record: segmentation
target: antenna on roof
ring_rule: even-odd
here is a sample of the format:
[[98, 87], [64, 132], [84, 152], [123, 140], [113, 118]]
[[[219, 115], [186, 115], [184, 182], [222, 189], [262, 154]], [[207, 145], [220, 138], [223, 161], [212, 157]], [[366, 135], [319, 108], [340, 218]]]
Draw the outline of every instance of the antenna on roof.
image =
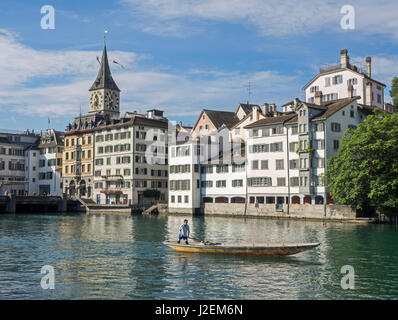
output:
[[251, 90], [251, 81], [249, 81], [248, 84], [248, 90], [247, 88], [248, 94], [248, 99], [247, 104], [249, 107], [249, 105], [251, 98], [252, 91]]

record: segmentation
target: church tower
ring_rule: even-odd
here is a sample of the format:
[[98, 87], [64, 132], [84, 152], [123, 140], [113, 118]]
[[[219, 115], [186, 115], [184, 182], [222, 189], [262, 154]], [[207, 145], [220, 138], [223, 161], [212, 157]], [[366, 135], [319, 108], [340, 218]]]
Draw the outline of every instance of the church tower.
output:
[[104, 45], [100, 69], [98, 73], [97, 77], [95, 81], [89, 90], [90, 94], [90, 102], [89, 113], [95, 113], [102, 112], [109, 114], [111, 118], [119, 118], [120, 114], [120, 90], [113, 79], [111, 74], [108, 60], [107, 53], [106, 45]]

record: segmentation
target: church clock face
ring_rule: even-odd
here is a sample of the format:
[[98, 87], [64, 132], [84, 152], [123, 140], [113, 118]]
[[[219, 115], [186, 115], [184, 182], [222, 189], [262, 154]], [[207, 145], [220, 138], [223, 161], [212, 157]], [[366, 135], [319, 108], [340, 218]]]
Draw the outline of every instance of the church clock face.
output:
[[99, 105], [99, 98], [97, 94], [95, 94], [94, 99], [94, 107], [97, 109]]
[[105, 96], [105, 106], [110, 110], [115, 111], [118, 109], [119, 99], [117, 93], [113, 92], [108, 92]]
[[95, 92], [91, 94], [90, 101], [91, 109], [95, 110], [99, 110], [102, 108], [102, 104], [103, 98], [101, 92]]
[[113, 110], [114, 106], [114, 100], [111, 92], [108, 92], [105, 97], [105, 104], [109, 110]]

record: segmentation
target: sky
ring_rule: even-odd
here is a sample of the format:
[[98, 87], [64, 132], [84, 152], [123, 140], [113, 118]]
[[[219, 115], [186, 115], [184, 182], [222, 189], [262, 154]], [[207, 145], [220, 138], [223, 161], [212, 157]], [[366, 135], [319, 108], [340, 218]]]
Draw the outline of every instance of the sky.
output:
[[[162, 109], [170, 120], [192, 125], [202, 109], [235, 111], [239, 103], [274, 103], [280, 106], [296, 97], [304, 99], [302, 88], [319, 70], [322, 65], [339, 63], [341, 49], [347, 49], [352, 62], [365, 65], [365, 57], [372, 56], [372, 77], [386, 84], [385, 100], [390, 101], [389, 91], [392, 78], [398, 75], [398, 0], [352, 0], [348, 1], [308, 0], [128, 0], [45, 1], [31, 0], [0, 0], [0, 43], [0, 130], [19, 130], [32, 129], [38, 131], [51, 127], [62, 131], [80, 112], [87, 113], [89, 108], [89, 89], [96, 77], [99, 67], [97, 59], [103, 49], [104, 30], [108, 30], [106, 43], [113, 77], [121, 90], [121, 113], [134, 110], [141, 112], [154, 108]], [[41, 20], [45, 14], [40, 11], [45, 4], [54, 7], [54, 29], [42, 29]], [[355, 18], [350, 20], [352, 29], [342, 29], [341, 22], [345, 15], [341, 8], [349, 3], [355, 11]], [[114, 59], [125, 67], [113, 64]]]

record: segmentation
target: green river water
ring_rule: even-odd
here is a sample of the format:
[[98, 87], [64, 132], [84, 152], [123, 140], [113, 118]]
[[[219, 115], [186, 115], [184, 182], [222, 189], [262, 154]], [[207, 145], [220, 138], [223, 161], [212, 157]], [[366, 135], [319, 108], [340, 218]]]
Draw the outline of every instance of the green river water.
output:
[[[318, 248], [289, 257], [253, 257], [221, 255], [177, 253], [161, 244], [165, 240], [176, 239], [179, 227], [185, 216], [153, 217], [133, 216], [69, 214], [1, 214], [0, 219], [0, 299], [398, 299], [398, 227], [389, 225], [362, 225], [300, 221], [214, 217], [188, 217], [192, 235], [197, 238], [221, 242], [289, 243], [306, 242], [322, 242]], [[46, 290], [41, 287], [41, 268], [45, 265], [53, 266], [55, 273], [55, 288]], [[341, 285], [341, 268], [346, 265], [353, 266], [355, 273], [355, 288], [344, 290]]]

